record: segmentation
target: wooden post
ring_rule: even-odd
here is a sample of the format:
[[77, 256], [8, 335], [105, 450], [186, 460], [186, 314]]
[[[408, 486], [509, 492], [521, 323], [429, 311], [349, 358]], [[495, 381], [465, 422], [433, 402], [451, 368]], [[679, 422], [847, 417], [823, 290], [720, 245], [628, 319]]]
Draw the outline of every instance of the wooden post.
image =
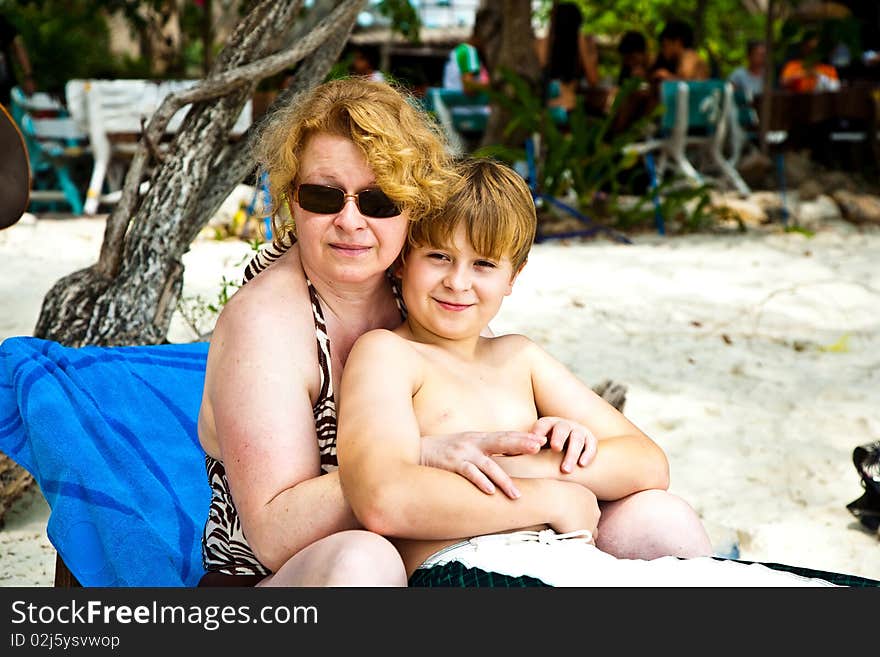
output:
[[774, 82], [773, 43], [773, 25], [775, 17], [776, 0], [768, 0], [767, 17], [765, 32], [765, 42], [766, 60], [764, 72], [763, 90], [760, 111], [759, 141], [761, 152], [766, 155], [768, 151], [767, 134], [770, 124], [772, 108], [772, 93]]

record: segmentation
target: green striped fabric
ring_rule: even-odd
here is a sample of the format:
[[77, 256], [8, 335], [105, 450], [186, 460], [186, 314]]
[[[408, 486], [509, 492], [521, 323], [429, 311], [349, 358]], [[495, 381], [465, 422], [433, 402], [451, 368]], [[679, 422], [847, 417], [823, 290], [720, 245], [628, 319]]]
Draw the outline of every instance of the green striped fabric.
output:
[[[481, 588], [507, 588], [544, 587], [549, 586], [540, 580], [529, 576], [513, 576], [487, 571], [477, 568], [469, 568], [456, 560], [441, 565], [416, 570], [409, 580], [409, 587], [458, 587]], [[729, 560], [744, 564], [759, 563], [771, 569], [788, 572], [804, 577], [821, 579], [840, 586], [855, 587], [880, 587], [879, 581], [858, 576], [775, 563]], [[712, 557], [722, 562], [727, 559]]]
[[[747, 564], [758, 563], [771, 569], [788, 572], [805, 577], [822, 579], [840, 586], [855, 587], [876, 587], [880, 586], [880, 581], [853, 575], [812, 569], [808, 568], [783, 564], [768, 562], [757, 562], [738, 560], [732, 560], [740, 563]], [[717, 560], [725, 560], [717, 557], [713, 557]]]
[[540, 580], [529, 576], [511, 576], [487, 571], [477, 568], [469, 568], [457, 561], [452, 561], [445, 564], [430, 567], [417, 569], [409, 579], [409, 587], [458, 587], [481, 588], [509, 588], [542, 587], [549, 586]]

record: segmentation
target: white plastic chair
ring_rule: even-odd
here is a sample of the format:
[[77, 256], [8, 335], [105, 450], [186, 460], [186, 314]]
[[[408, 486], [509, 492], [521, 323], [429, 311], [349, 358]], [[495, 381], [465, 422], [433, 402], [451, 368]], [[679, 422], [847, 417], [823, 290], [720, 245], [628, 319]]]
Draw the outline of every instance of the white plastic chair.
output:
[[649, 153], [658, 153], [657, 176], [661, 177], [670, 163], [687, 178], [702, 185], [706, 179], [690, 159], [688, 152], [697, 149], [708, 158], [710, 164], [719, 170], [739, 193], [748, 194], [750, 189], [732, 164], [723, 156], [723, 150], [730, 128], [730, 115], [733, 110], [733, 88], [730, 83], [720, 80], [699, 81], [672, 81], [661, 83], [661, 100], [665, 110], [658, 135], [641, 142], [630, 145], [629, 150], [643, 156]]
[[[72, 80], [67, 83], [65, 90], [68, 106], [72, 117], [89, 135], [94, 157], [94, 164], [86, 196], [84, 214], [96, 214], [100, 202], [109, 203], [119, 201], [122, 176], [121, 172], [114, 174], [109, 170], [116, 155], [130, 156], [137, 149], [137, 142], [126, 142], [111, 139], [110, 135], [141, 135], [143, 127], [158, 108], [167, 95], [196, 85], [199, 80], [172, 80], [166, 81], [136, 80]], [[249, 99], [233, 129], [233, 135], [239, 135], [246, 131], [252, 121], [252, 105]], [[176, 112], [169, 122], [165, 132], [172, 135], [178, 131], [189, 109], [187, 105]], [[113, 178], [112, 185], [115, 189], [106, 194], [101, 194], [107, 177]]]

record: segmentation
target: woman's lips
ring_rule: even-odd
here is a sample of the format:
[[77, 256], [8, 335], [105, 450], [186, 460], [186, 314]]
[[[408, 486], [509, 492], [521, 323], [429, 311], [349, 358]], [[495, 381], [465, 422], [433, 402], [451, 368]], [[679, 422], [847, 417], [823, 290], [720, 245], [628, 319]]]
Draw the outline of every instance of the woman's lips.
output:
[[469, 308], [474, 304], [465, 304], [453, 303], [440, 300], [435, 298], [434, 301], [443, 309], [455, 312], [459, 312]]
[[370, 248], [369, 246], [340, 243], [331, 243], [330, 245], [333, 250], [343, 255], [350, 256], [357, 256], [367, 252]]

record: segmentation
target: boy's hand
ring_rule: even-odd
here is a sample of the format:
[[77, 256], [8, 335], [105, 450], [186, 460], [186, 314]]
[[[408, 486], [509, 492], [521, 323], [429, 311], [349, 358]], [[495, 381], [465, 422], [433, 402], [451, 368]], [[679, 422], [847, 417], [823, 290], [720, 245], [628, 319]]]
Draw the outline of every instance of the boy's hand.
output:
[[490, 457], [498, 454], [513, 455], [537, 453], [547, 440], [545, 436], [524, 432], [469, 432], [436, 436], [422, 436], [420, 461], [421, 465], [438, 468], [457, 473], [469, 480], [486, 494], [493, 494], [497, 485], [510, 499], [517, 499], [521, 495], [509, 475]]
[[532, 433], [546, 438], [549, 442], [550, 449], [557, 452], [561, 452], [566, 449], [565, 455], [561, 462], [560, 469], [563, 473], [572, 473], [575, 463], [582, 467], [587, 465], [594, 459], [597, 449], [597, 439], [589, 429], [580, 423], [564, 418], [552, 416], [546, 416], [538, 419], [531, 429]]

